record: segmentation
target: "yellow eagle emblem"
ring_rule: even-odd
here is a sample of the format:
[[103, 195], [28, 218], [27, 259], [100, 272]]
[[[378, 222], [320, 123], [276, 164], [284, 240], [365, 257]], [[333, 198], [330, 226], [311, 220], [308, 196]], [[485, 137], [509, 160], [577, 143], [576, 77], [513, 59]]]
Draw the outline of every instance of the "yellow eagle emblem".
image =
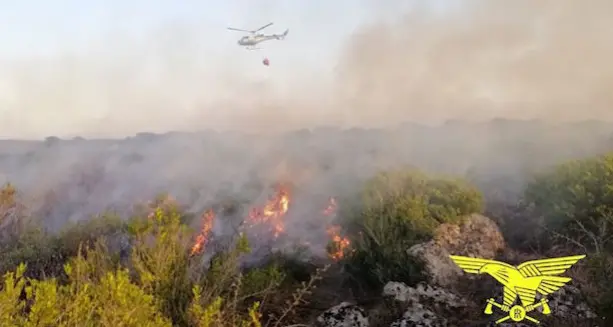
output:
[[[468, 273], [475, 274], [487, 273], [504, 286], [504, 299], [502, 304], [498, 303], [492, 298], [488, 299], [485, 314], [493, 314], [492, 306], [496, 306], [508, 315], [496, 321], [496, 325], [509, 319], [516, 322], [528, 320], [539, 325], [539, 321], [527, 315], [527, 313], [539, 307], [543, 307], [543, 314], [550, 314], [550, 310], [546, 296], [550, 295], [571, 281], [571, 278], [559, 276], [581, 259], [586, 257], [582, 255], [545, 259], [527, 261], [515, 267], [504, 262], [470, 257], [449, 255], [451, 259], [463, 270]], [[541, 296], [541, 300], [535, 304], [537, 292]], [[514, 305], [518, 296], [521, 304]]]

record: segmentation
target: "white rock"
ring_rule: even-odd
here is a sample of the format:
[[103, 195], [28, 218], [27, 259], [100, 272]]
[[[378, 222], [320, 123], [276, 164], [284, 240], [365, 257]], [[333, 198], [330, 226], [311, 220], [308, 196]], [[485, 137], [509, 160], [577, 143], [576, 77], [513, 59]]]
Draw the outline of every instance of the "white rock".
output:
[[347, 302], [343, 302], [340, 304], [331, 308], [322, 314], [317, 318], [317, 322], [324, 327], [368, 327], [369, 325], [368, 319], [365, 314], [364, 310], [358, 306]]
[[422, 283], [418, 284], [415, 288], [399, 282], [389, 282], [384, 286], [383, 295], [392, 297], [397, 301], [405, 302], [409, 305], [402, 318], [391, 324], [391, 327], [443, 327], [448, 326], [448, 322], [445, 318], [438, 316], [435, 312], [423, 305], [423, 303], [428, 303], [439, 308], [445, 308], [449, 311], [466, 305], [465, 301], [454, 294], [439, 288]]

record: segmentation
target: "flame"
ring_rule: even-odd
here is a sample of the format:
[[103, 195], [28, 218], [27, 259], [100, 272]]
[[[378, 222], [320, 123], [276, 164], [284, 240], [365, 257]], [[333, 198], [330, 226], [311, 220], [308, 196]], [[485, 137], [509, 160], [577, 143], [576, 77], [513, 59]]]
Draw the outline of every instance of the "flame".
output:
[[279, 187], [273, 197], [268, 201], [264, 207], [251, 209], [248, 216], [248, 223], [250, 227], [261, 224], [266, 223], [270, 224], [275, 238], [284, 232], [285, 225], [283, 219], [289, 208], [290, 200], [289, 192], [284, 187]]
[[324, 209], [323, 214], [326, 216], [332, 216], [336, 214], [338, 206], [335, 198], [330, 196], [328, 206]]
[[338, 225], [334, 225], [327, 228], [327, 234], [331, 237], [333, 244], [333, 248], [329, 250], [329, 255], [333, 260], [337, 261], [343, 258], [350, 245], [349, 239], [340, 235], [340, 231], [341, 227]]
[[211, 231], [213, 227], [213, 223], [215, 216], [214, 210], [209, 209], [203, 213], [202, 218], [202, 226], [201, 231], [197, 237], [191, 251], [191, 256], [201, 253], [204, 249], [205, 246], [208, 242], [208, 238]]
[[[275, 238], [279, 237], [285, 230], [285, 224], [283, 218], [288, 212], [291, 201], [288, 189], [283, 187], [278, 187], [274, 195], [268, 200], [264, 206], [250, 209], [247, 219], [244, 227], [251, 228], [261, 225], [268, 227]], [[330, 258], [336, 261], [343, 259], [350, 248], [351, 243], [349, 239], [341, 235], [341, 225], [329, 225], [326, 230], [331, 240], [331, 245], [328, 250], [328, 254]], [[212, 229], [215, 216], [213, 210], [207, 210], [202, 216], [202, 228], [196, 239], [191, 251], [191, 256], [202, 252], [209, 241], [209, 235]], [[337, 202], [334, 197], [330, 197], [327, 206], [322, 212], [326, 217], [332, 217], [337, 214], [338, 206]], [[303, 244], [307, 245], [310, 243], [306, 242]]]
[[[341, 229], [340, 225], [332, 225], [327, 228], [327, 233], [331, 239], [333, 245], [328, 249], [328, 253], [331, 259], [338, 261], [344, 257], [346, 252], [350, 246], [350, 241], [347, 237], [342, 237], [340, 233]], [[330, 196], [327, 207], [323, 210], [323, 214], [328, 217], [331, 217], [336, 215], [338, 211], [338, 205], [336, 199]]]

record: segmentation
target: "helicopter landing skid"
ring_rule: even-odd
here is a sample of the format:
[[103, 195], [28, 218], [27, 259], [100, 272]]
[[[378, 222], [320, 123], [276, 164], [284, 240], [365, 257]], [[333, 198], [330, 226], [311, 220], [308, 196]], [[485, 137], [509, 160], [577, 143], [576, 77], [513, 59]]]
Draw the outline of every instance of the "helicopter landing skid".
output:
[[250, 47], [245, 48], [248, 50], [259, 50], [262, 48]]

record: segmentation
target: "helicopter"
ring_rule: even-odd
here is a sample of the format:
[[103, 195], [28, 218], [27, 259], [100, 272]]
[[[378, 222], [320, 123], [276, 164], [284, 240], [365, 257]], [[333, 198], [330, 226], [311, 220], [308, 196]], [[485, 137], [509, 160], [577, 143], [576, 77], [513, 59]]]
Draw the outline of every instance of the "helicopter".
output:
[[274, 24], [272, 22], [268, 24], [263, 26], [258, 29], [252, 31], [228, 27], [229, 30], [245, 32], [252, 34], [243, 37], [237, 41], [238, 45], [246, 47], [246, 49], [251, 50], [257, 50], [256, 45], [264, 41], [271, 40], [283, 40], [287, 35], [289, 31], [288, 29], [282, 34], [270, 34], [272, 35], [256, 34], [256, 33]]

